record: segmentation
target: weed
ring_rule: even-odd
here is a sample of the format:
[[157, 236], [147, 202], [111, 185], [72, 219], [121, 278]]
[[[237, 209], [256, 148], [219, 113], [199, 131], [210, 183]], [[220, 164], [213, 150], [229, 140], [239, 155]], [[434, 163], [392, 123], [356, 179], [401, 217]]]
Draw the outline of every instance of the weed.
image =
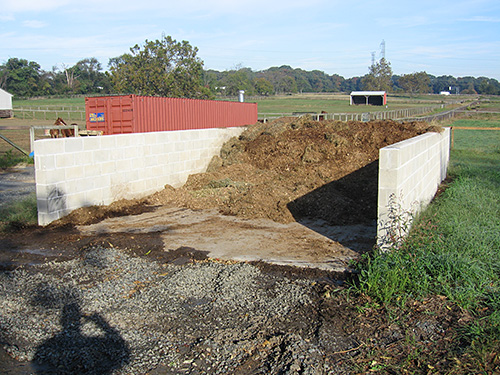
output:
[[386, 219], [381, 221], [379, 225], [383, 229], [383, 234], [379, 240], [379, 246], [380, 250], [395, 250], [401, 247], [411, 227], [411, 225], [414, 219], [414, 210], [410, 209], [404, 209], [400, 203], [404, 200], [402, 196], [397, 197], [394, 193], [389, 196], [388, 209], [386, 215]]
[[9, 150], [5, 152], [5, 154], [0, 157], [0, 168], [6, 168], [15, 166], [21, 163], [33, 164], [33, 158], [23, 155], [15, 154], [11, 151], [13, 150]]
[[23, 228], [35, 225], [37, 225], [37, 203], [36, 196], [34, 193], [25, 199], [16, 201], [0, 209], [0, 228], [5, 231]]

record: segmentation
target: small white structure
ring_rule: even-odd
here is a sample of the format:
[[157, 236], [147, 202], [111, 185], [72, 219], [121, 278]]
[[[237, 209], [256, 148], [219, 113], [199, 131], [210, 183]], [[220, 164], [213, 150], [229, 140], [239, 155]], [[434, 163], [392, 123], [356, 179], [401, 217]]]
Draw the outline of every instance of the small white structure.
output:
[[450, 95], [450, 92], [448, 91], [442, 91], [441, 90], [440, 95], [446, 95], [444, 96]]
[[0, 118], [13, 117], [13, 113], [12, 98], [13, 95], [0, 88]]
[[374, 105], [381, 106], [387, 104], [387, 93], [384, 91], [353, 91], [350, 95], [350, 105]]

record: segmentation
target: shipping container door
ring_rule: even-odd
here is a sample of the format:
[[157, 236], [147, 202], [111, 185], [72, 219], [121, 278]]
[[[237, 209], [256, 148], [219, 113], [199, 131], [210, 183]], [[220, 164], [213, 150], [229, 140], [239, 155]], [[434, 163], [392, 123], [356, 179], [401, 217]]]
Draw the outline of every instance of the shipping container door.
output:
[[109, 97], [107, 112], [109, 113], [108, 125], [110, 129], [110, 134], [119, 134], [132, 133], [134, 126], [134, 103], [132, 94], [127, 96], [123, 96]]

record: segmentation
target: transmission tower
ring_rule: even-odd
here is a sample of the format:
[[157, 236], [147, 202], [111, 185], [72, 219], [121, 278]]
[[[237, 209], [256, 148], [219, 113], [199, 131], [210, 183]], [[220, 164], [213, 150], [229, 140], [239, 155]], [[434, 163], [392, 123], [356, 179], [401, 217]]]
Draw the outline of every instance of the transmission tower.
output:
[[372, 66], [375, 65], [375, 54], [376, 52], [374, 51], [372, 52], [371, 53], [371, 64]]
[[382, 59], [385, 59], [385, 40], [382, 40], [381, 44], [380, 42], [380, 54]]

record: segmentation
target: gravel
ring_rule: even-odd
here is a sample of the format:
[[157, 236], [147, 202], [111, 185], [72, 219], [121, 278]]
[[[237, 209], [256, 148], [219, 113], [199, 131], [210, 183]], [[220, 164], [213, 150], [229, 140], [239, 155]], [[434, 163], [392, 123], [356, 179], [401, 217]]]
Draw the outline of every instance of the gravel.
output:
[[342, 350], [348, 344], [340, 340], [337, 348], [332, 348], [329, 332], [324, 332], [317, 317], [318, 299], [314, 294], [314, 281], [266, 274], [248, 263], [227, 263], [204, 261], [182, 265], [162, 264], [152, 260], [131, 256], [116, 248], [91, 247], [80, 258], [62, 262], [53, 262], [0, 273], [0, 342], [8, 353], [19, 361], [31, 361], [38, 373], [122, 374], [235, 373], [258, 373], [315, 374], [340, 372], [325, 360], [325, 347]]
[[0, 171], [0, 208], [14, 201], [23, 199], [34, 193], [36, 189], [35, 182], [35, 174], [33, 166], [23, 166], [16, 168], [14, 168], [7, 172]]

